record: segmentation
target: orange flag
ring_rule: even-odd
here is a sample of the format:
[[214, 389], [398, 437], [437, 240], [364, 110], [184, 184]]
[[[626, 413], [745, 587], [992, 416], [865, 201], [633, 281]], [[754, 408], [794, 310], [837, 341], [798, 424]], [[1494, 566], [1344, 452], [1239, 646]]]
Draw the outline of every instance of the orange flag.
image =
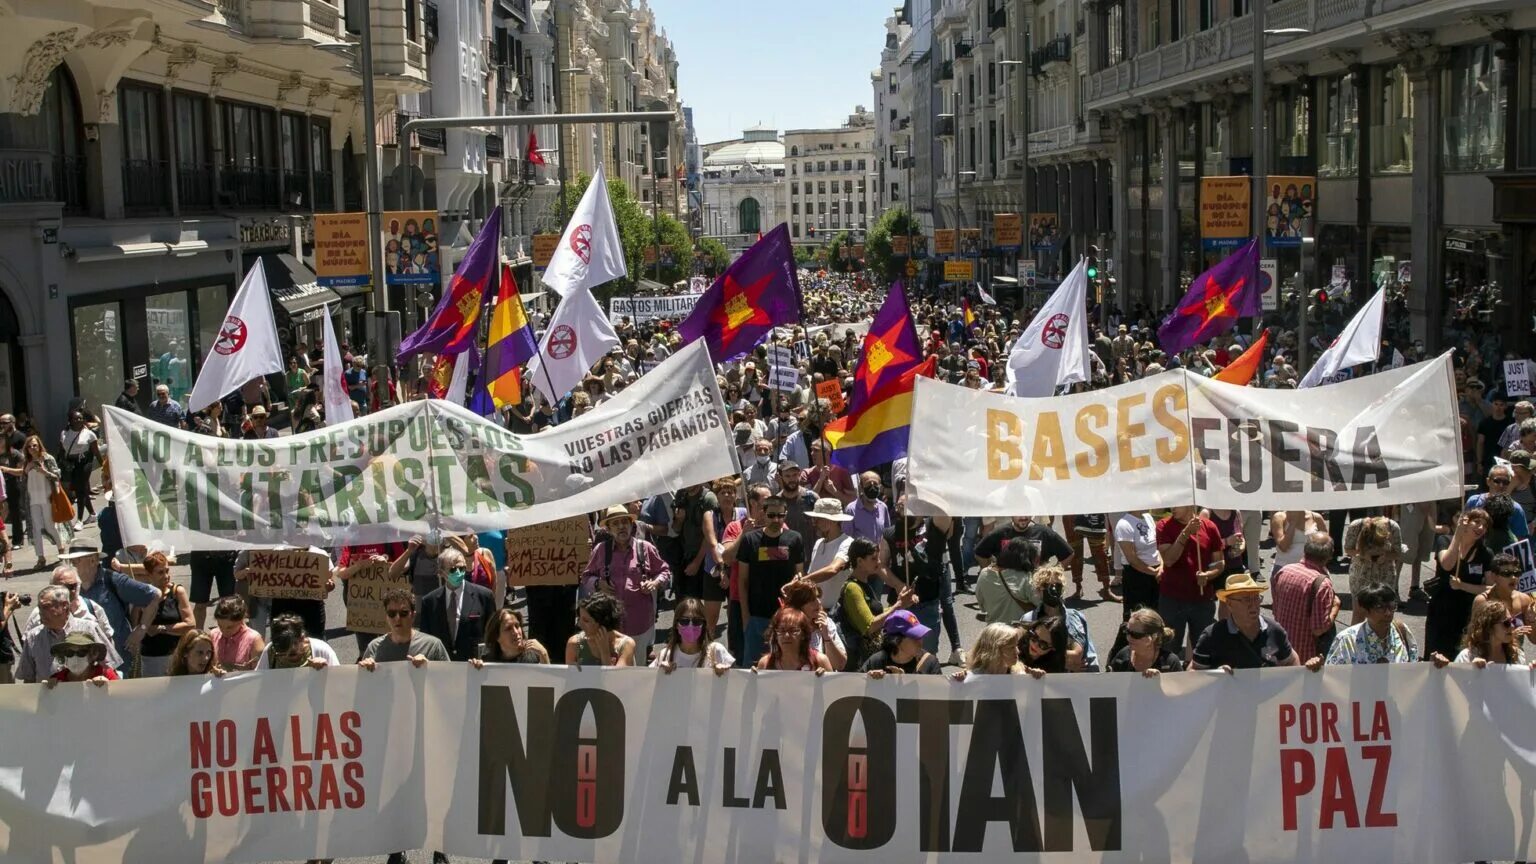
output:
[[1259, 370], [1261, 365], [1269, 334], [1266, 328], [1250, 347], [1213, 376], [1214, 380], [1241, 386], [1247, 386]]

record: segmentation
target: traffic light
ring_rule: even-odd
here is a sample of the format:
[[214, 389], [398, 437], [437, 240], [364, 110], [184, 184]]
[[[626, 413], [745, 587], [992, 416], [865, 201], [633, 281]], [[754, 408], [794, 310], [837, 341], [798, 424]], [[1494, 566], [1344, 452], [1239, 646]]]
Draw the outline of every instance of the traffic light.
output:
[[1097, 279], [1098, 275], [1098, 250], [1096, 246], [1090, 246], [1087, 258], [1087, 269], [1086, 273], [1088, 280], [1093, 281]]
[[1326, 288], [1318, 288], [1313, 291], [1312, 298], [1313, 302], [1320, 307], [1325, 306], [1329, 301], [1329, 295]]

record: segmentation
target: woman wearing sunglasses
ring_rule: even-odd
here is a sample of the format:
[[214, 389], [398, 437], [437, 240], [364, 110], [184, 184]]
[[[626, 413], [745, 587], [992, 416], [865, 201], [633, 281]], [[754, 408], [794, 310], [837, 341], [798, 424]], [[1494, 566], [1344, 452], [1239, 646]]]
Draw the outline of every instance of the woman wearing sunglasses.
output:
[[1512, 665], [1526, 662], [1515, 635], [1516, 620], [1510, 617], [1508, 608], [1501, 601], [1487, 601], [1473, 616], [1468, 625], [1462, 648], [1453, 661], [1457, 663], [1470, 663], [1480, 670], [1491, 663]]
[[708, 664], [718, 677], [733, 667], [735, 659], [724, 646], [717, 642], [707, 640], [707, 614], [704, 601], [694, 598], [683, 598], [674, 610], [674, 622], [665, 644], [661, 646], [650, 665], [668, 674], [680, 667], [702, 669]]
[[821, 600], [821, 586], [802, 578], [783, 585], [781, 592], [783, 606], [800, 610], [812, 624], [811, 648], [826, 655], [834, 671], [845, 670], [848, 657], [839, 628], [827, 614]]
[[1514, 622], [1514, 634], [1517, 644], [1523, 644], [1524, 639], [1530, 635], [1533, 621], [1532, 598], [1527, 594], [1516, 589], [1523, 569], [1517, 556], [1507, 553], [1498, 553], [1491, 559], [1487, 590], [1473, 599], [1472, 616], [1476, 616], [1479, 609], [1488, 602], [1495, 601], [1501, 602], [1509, 611], [1509, 616]]
[[1060, 618], [1049, 617], [1018, 623], [1021, 633], [1020, 644], [1024, 649], [1020, 654], [1029, 674], [1037, 678], [1047, 673], [1064, 673], [1068, 671], [1067, 656], [1071, 643], [1064, 620]]
[[1149, 608], [1140, 608], [1131, 613], [1125, 625], [1126, 647], [1120, 649], [1108, 664], [1107, 672], [1135, 672], [1147, 677], [1155, 677], [1164, 672], [1179, 672], [1185, 670], [1185, 665], [1179, 654], [1169, 648], [1169, 644], [1174, 635], [1173, 629], [1167, 627], [1159, 613]]
[[118, 675], [106, 661], [106, 646], [92, 637], [89, 633], [78, 631], [70, 634], [52, 647], [51, 654], [58, 662], [60, 668], [43, 682], [50, 690], [60, 682], [89, 682], [99, 687], [110, 681], [119, 679]]
[[1486, 589], [1485, 579], [1494, 555], [1489, 542], [1490, 517], [1482, 508], [1469, 508], [1456, 516], [1449, 545], [1434, 557], [1435, 573], [1426, 585], [1430, 595], [1425, 621], [1424, 652], [1431, 656], [1438, 653], [1449, 657], [1457, 651], [1469, 620], [1475, 598]]

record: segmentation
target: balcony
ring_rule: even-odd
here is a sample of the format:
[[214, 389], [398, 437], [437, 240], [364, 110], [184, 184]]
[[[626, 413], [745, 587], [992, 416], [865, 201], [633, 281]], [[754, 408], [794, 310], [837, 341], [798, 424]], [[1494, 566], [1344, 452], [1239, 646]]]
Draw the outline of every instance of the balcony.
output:
[[955, 43], [955, 55], [956, 59], [970, 59], [973, 48], [972, 44], [966, 41], [959, 41]]
[[1007, 24], [1006, 8], [1000, 5], [988, 15], [987, 25], [989, 29], [994, 31], [1005, 28]]
[[238, 209], [277, 210], [281, 208], [279, 170], [275, 168], [252, 166], [226, 167], [221, 173], [220, 205]]
[[1057, 63], [1070, 64], [1072, 59], [1071, 50], [1071, 35], [1063, 33], [1058, 35], [1041, 47], [1031, 53], [1031, 67], [1035, 74], [1041, 74], [1046, 71], [1048, 66]]
[[940, 13], [940, 23], [949, 24], [964, 24], [968, 16], [968, 0], [944, 0]]
[[85, 158], [80, 156], [57, 156], [54, 161], [55, 182], [58, 196], [63, 202], [65, 213], [84, 213], [88, 205], [87, 196], [87, 163]]
[[309, 178], [307, 170], [284, 170], [282, 174], [283, 190], [283, 209], [287, 211], [300, 210], [313, 210], [309, 192]]
[[125, 210], [133, 214], [168, 212], [170, 205], [168, 175], [169, 166], [165, 160], [125, 160], [123, 164], [123, 198]]
[[485, 141], [486, 154], [487, 158], [493, 158], [497, 159], [504, 158], [504, 142], [502, 136], [497, 134], [488, 134]]
[[955, 133], [955, 118], [951, 117], [938, 117], [935, 121], [934, 133], [936, 137], [953, 137]]
[[[341, 7], [343, 0], [247, 0], [239, 3], [219, 0], [218, 7], [228, 21], [249, 38], [289, 41], [332, 42], [346, 39]], [[238, 19], [230, 17], [231, 10], [238, 13]]]
[[937, 77], [937, 81], [946, 81], [953, 80], [954, 76], [953, 65], [953, 61], [949, 60], [945, 60], [940, 65]]
[[214, 176], [213, 165], [206, 163], [183, 163], [177, 165], [178, 199], [183, 210], [209, 210], [214, 208], [215, 202]]

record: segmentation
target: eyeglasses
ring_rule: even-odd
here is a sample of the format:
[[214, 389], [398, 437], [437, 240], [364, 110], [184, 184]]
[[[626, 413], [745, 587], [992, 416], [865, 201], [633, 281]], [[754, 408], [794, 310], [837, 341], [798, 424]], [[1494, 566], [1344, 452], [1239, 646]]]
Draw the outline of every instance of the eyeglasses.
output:
[[94, 649], [82, 648], [80, 649], [63, 649], [57, 652], [59, 656], [67, 658], [76, 657], [90, 657]]
[[1489, 485], [1507, 485], [1512, 481], [1508, 478], [1498, 477], [1500, 478], [1488, 478]]
[[779, 512], [774, 512], [765, 514], [767, 519], [783, 519], [787, 518], [787, 513]]
[[1028, 633], [1028, 639], [1030, 643], [1036, 646], [1047, 649], [1053, 648], [1053, 643], [1049, 640], [1033, 632]]
[[408, 618], [413, 614], [412, 610], [406, 609], [390, 609], [386, 611], [387, 617], [391, 619], [400, 618]]
[[1395, 613], [1398, 609], [1398, 604], [1395, 602], [1389, 602], [1387, 603], [1380, 604], [1365, 610], [1371, 612], [1390, 612]]
[[681, 626], [703, 626], [705, 623], [704, 619], [700, 618], [688, 617], [690, 618], [681, 618], [676, 622]]
[[1148, 631], [1141, 631], [1126, 629], [1127, 637], [1132, 639], [1153, 638], [1158, 634], [1156, 632]]
[[1502, 622], [1505, 627], [1509, 629], [1514, 629], [1520, 626], [1520, 620], [1516, 618], [1513, 617], [1506, 619]]

